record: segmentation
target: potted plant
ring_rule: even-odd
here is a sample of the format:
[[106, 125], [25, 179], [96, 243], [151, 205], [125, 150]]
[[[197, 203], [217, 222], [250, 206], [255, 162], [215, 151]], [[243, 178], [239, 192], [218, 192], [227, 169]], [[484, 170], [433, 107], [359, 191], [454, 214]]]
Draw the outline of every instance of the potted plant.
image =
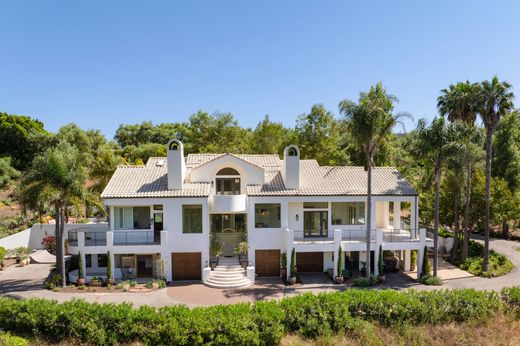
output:
[[239, 262], [241, 266], [245, 269], [247, 268], [248, 261], [247, 257], [248, 251], [248, 246], [247, 242], [240, 242], [237, 246], [235, 250], [235, 254], [236, 252], [239, 256]]
[[296, 257], [295, 248], [293, 248], [291, 254], [290, 273], [289, 277], [287, 280], [290, 285], [292, 285], [296, 283], [296, 275], [297, 275], [295, 263], [296, 261]]
[[283, 252], [280, 257], [281, 261], [280, 265], [281, 267], [281, 275], [283, 280], [286, 280], [287, 276], [287, 256], [286, 252]]
[[82, 259], [81, 252], [78, 252], [79, 257], [78, 264], [78, 277], [76, 281], [76, 285], [79, 286], [84, 286], [85, 284], [85, 280], [83, 270], [83, 263]]
[[220, 243], [216, 241], [213, 241], [210, 248], [210, 264], [211, 270], [214, 270], [217, 265], [218, 265], [219, 261], [219, 257], [222, 253], [222, 247]]
[[115, 281], [112, 274], [111, 262], [111, 258], [109, 250], [107, 253], [107, 277], [105, 280], [105, 284], [108, 285], [114, 285]]
[[379, 247], [378, 270], [379, 272], [378, 278], [378, 280], [380, 283], [384, 283], [386, 281], [386, 277], [384, 273], [383, 260], [383, 252], [381, 244]]
[[340, 244], [338, 251], [337, 270], [337, 277], [336, 275], [335, 280], [338, 284], [342, 284], [344, 283], [344, 279], [342, 271], [343, 269], [343, 253], [341, 245]]

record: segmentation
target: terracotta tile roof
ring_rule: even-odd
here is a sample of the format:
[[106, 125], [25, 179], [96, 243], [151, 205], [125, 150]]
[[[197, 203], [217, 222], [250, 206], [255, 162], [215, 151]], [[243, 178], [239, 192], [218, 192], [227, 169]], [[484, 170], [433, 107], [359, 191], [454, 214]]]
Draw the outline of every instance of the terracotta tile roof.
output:
[[[265, 171], [265, 185], [247, 185], [247, 194], [253, 196], [298, 196], [341, 195], [366, 195], [367, 188], [367, 174], [363, 167], [345, 166], [319, 166], [315, 160], [300, 160], [300, 189], [285, 189], [281, 173], [283, 162], [277, 155], [233, 155], [252, 164], [263, 167]], [[171, 197], [208, 197], [210, 192], [210, 183], [185, 182], [183, 190], [168, 190], [167, 183], [167, 175], [166, 158], [151, 157], [145, 166], [119, 166], [102, 194], [102, 198]], [[416, 195], [417, 193], [413, 188], [394, 167], [375, 167], [373, 171], [373, 177], [372, 194], [377, 195]], [[186, 157], [187, 178], [191, 169], [226, 154], [191, 154]], [[162, 161], [163, 165], [158, 165]]]

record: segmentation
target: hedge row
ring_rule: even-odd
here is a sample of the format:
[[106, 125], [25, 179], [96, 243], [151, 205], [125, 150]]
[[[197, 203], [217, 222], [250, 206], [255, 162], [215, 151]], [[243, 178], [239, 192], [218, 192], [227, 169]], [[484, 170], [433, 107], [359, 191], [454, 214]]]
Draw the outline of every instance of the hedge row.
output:
[[194, 345], [201, 344], [232, 345], [246, 344], [251, 345], [277, 345], [286, 333], [297, 333], [309, 337], [353, 330], [363, 321], [371, 321], [386, 326], [464, 321], [486, 319], [507, 306], [518, 311], [520, 307], [520, 287], [506, 289], [500, 294], [492, 292], [464, 290], [419, 292], [415, 291], [401, 292], [390, 290], [353, 290], [315, 295], [306, 294], [284, 299], [279, 302], [275, 301], [197, 308], [192, 309], [182, 306], [156, 308], [146, 307], [133, 308], [130, 304], [92, 304], [77, 300], [60, 304], [54, 301], [38, 299], [20, 300], [0, 298], [0, 326], [7, 331], [56, 340], [72, 339], [98, 345], [125, 343], [139, 341], [148, 345]]

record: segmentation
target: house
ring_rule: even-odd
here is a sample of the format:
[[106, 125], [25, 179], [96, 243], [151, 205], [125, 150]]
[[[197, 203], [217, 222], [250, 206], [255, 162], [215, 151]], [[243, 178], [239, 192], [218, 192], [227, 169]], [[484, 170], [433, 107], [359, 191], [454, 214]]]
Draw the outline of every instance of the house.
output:
[[[314, 160], [301, 160], [299, 148], [293, 145], [286, 147], [282, 160], [278, 155], [193, 154], [185, 156], [183, 144], [174, 138], [167, 145], [167, 158], [151, 157], [145, 166], [119, 166], [101, 196], [109, 212], [108, 228], [101, 230], [78, 229], [69, 231], [68, 250], [74, 254], [81, 253], [87, 277], [105, 275], [109, 255], [114, 276], [148, 277], [161, 276], [169, 281], [186, 280], [201, 280], [207, 285], [217, 287], [238, 287], [250, 284], [258, 277], [280, 276], [281, 257], [285, 252], [289, 269], [292, 249], [296, 251], [297, 272], [313, 272], [336, 271], [339, 245], [344, 252], [345, 264], [361, 270], [366, 259], [366, 228], [367, 174], [363, 167], [337, 166], [321, 166]], [[418, 194], [396, 169], [388, 167], [378, 167], [373, 169], [371, 251], [372, 263], [377, 263], [380, 244], [384, 250], [391, 250], [400, 257], [404, 270], [410, 270], [410, 250], [418, 250], [417, 264], [420, 269], [423, 249], [431, 244], [424, 231], [418, 229]], [[235, 250], [238, 244], [245, 241], [248, 247], [246, 269], [241, 268]], [[218, 265], [212, 270], [212, 249], [221, 249]]]

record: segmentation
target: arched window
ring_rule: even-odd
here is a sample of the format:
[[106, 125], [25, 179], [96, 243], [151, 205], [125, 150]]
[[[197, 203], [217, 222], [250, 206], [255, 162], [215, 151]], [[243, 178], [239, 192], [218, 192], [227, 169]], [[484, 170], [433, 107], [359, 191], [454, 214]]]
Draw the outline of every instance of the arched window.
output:
[[228, 167], [226, 168], [224, 168], [218, 171], [217, 175], [223, 175], [234, 176], [238, 176], [240, 175], [239, 172], [232, 168]]
[[296, 148], [292, 147], [291, 146], [288, 150], [288, 156], [298, 156], [298, 153]]
[[175, 141], [173, 141], [170, 143], [169, 150], [178, 150], [179, 148], [179, 143]]

